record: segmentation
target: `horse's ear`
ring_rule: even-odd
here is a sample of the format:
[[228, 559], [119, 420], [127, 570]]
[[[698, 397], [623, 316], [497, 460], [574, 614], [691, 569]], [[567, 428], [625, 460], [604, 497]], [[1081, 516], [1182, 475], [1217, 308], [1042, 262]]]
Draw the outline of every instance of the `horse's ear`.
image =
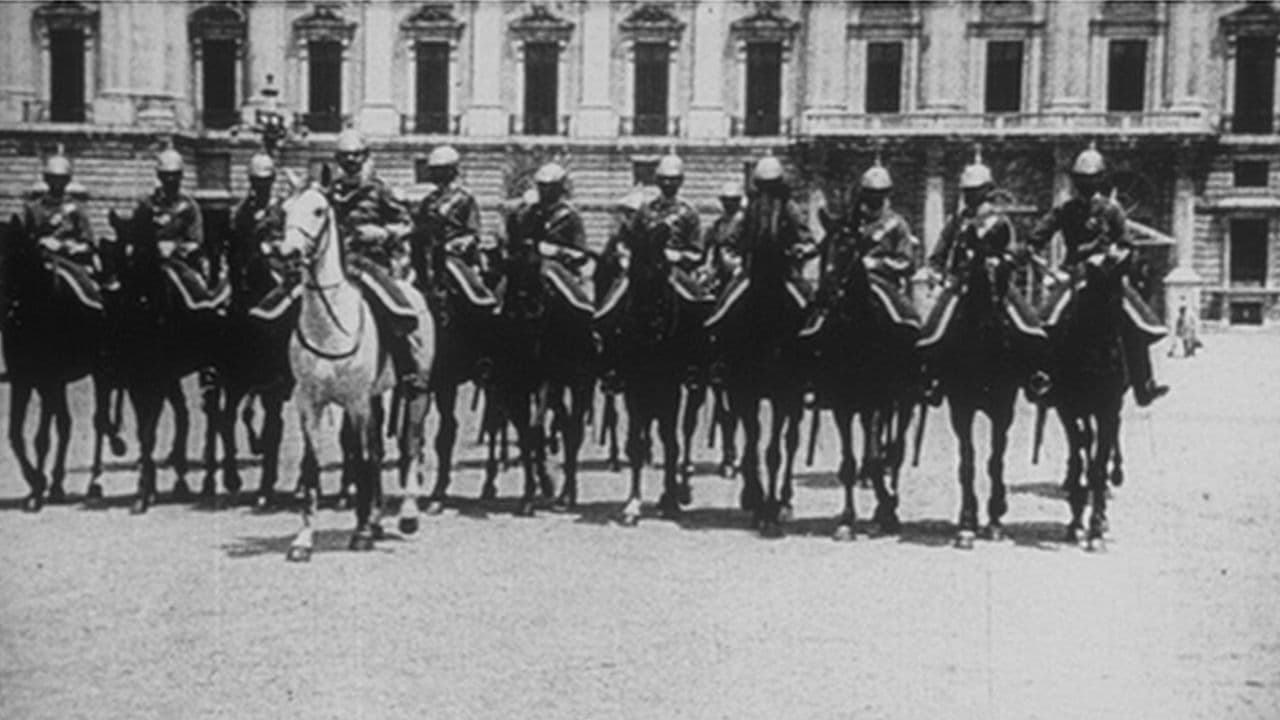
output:
[[319, 183], [323, 188], [328, 189], [332, 182], [332, 171], [329, 163], [326, 162], [321, 164], [321, 169]]
[[296, 194], [303, 186], [303, 181], [299, 173], [295, 170], [291, 168], [285, 168], [284, 173], [286, 190], [288, 194]]

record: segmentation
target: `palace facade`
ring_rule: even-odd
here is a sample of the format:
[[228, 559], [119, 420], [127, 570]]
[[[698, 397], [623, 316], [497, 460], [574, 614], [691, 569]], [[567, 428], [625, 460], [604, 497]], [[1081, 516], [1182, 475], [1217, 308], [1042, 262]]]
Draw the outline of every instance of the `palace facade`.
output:
[[1251, 324], [1280, 322], [1280, 176], [1276, 64], [1280, 11], [1267, 2], [919, 0], [897, 2], [664, 0], [645, 2], [595, 0], [408, 2], [397, 0], [176, 2], [81, 1], [0, 3], [0, 211], [12, 212], [38, 179], [41, 159], [63, 144], [103, 226], [107, 208], [124, 208], [153, 185], [151, 158], [164, 141], [185, 154], [210, 227], [218, 228], [245, 187], [244, 168], [265, 118], [281, 116], [289, 130], [279, 152], [283, 165], [306, 171], [329, 158], [335, 132], [352, 125], [370, 138], [378, 173], [410, 195], [421, 192], [426, 153], [438, 143], [452, 143], [463, 153], [464, 179], [478, 194], [493, 229], [501, 201], [522, 192], [534, 167], [550, 158], [566, 164], [594, 243], [603, 243], [612, 202], [651, 174], [656, 158], [672, 148], [686, 158], [686, 195], [711, 218], [717, 188], [767, 152], [785, 159], [802, 200], [819, 188], [834, 202], [878, 155], [896, 179], [893, 202], [930, 246], [956, 202], [959, 170], [979, 152], [1012, 198], [1015, 214], [1024, 224], [1069, 192], [1067, 171], [1076, 153], [1093, 142], [1109, 159], [1118, 196], [1129, 211], [1155, 279], [1163, 278], [1169, 304], [1197, 306], [1206, 321]]

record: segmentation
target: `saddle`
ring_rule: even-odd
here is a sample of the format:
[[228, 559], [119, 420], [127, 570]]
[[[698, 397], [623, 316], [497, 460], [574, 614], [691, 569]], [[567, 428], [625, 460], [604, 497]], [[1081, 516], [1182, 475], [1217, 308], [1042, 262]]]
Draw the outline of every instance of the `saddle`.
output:
[[591, 299], [576, 277], [559, 262], [552, 260], [543, 260], [541, 264], [541, 274], [545, 282], [571, 307], [576, 310], [590, 315], [594, 314], [595, 309]]
[[498, 300], [492, 292], [469, 266], [462, 259], [452, 256], [446, 256], [444, 260], [445, 275], [449, 278], [447, 282], [451, 292], [464, 299], [478, 310], [490, 311], [497, 306]]
[[[749, 277], [743, 272], [739, 272], [731, 278], [717, 299], [714, 308], [704, 324], [709, 329], [718, 326], [738, 306], [752, 284]], [[787, 279], [785, 283], [786, 296], [794, 303], [797, 312], [803, 312], [809, 303], [808, 292], [795, 279]]]
[[209, 288], [203, 277], [184, 261], [176, 258], [161, 259], [160, 270], [165, 282], [175, 293], [187, 310], [193, 312], [215, 311], [229, 302], [231, 293], [229, 281], [224, 281], [214, 288]]
[[47, 266], [54, 276], [54, 293], [71, 300], [89, 310], [100, 313], [104, 311], [104, 301], [101, 289], [98, 283], [81, 264], [60, 256], [54, 255], [46, 259]]
[[[1161, 321], [1126, 279], [1124, 283], [1121, 304], [1125, 321], [1149, 345], [1160, 341], [1168, 335], [1168, 330]], [[1072, 279], [1057, 286], [1046, 300], [1040, 314], [1043, 326], [1051, 331], [1063, 323], [1063, 319], [1072, 312], [1079, 292], [1084, 289], [1087, 280], [1077, 273]]]

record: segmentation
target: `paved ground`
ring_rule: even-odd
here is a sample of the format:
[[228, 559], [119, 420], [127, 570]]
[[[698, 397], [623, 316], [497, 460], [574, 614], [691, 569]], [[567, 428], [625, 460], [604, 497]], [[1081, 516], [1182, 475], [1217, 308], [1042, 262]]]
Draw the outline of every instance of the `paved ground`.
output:
[[[949, 546], [957, 504], [954, 443], [940, 413], [932, 414], [924, 462], [904, 476], [903, 536], [839, 544], [828, 539], [841, 498], [832, 474], [834, 438], [823, 436], [821, 461], [800, 477], [796, 518], [783, 540], [760, 540], [735, 509], [737, 484], [708, 474], [695, 478], [695, 506], [682, 524], [649, 518], [636, 529], [619, 528], [608, 519], [623, 497], [623, 478], [603, 471], [596, 446], [582, 484], [586, 508], [576, 515], [514, 519], [509, 501], [482, 508], [470, 503], [428, 522], [416, 538], [389, 540], [371, 555], [347, 552], [350, 514], [322, 511], [318, 553], [310, 565], [287, 565], [282, 556], [298, 521], [293, 515], [166, 505], [139, 519], [117, 504], [104, 512], [57, 506], [34, 516], [16, 510], [23, 488], [7, 449], [0, 456], [0, 718], [498, 717], [1280, 718], [1280, 567], [1272, 554], [1280, 539], [1280, 460], [1270, 449], [1280, 427], [1279, 336], [1256, 334], [1208, 335], [1208, 350], [1195, 360], [1162, 362], [1161, 373], [1176, 389], [1154, 412], [1126, 411], [1127, 484], [1115, 493], [1109, 552], [1091, 555], [1058, 542], [1067, 510], [1055, 491], [1062, 465], [1061, 430], [1051, 424], [1046, 460], [1029, 465], [1030, 415], [1019, 418], [1009, 458], [1011, 540], [965, 553]], [[458, 493], [474, 497], [480, 478], [467, 431], [466, 464], [458, 473]], [[83, 491], [88, 441], [82, 431], [75, 440], [70, 490]], [[134, 478], [123, 464], [107, 478], [108, 495], [127, 495]], [[500, 486], [509, 497], [519, 479], [510, 471]], [[296, 468], [297, 445], [290, 445], [284, 466]]]

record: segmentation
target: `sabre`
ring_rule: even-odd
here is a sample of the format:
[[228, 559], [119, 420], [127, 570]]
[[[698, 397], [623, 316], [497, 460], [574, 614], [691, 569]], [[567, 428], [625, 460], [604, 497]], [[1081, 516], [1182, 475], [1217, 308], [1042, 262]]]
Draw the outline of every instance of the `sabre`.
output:
[[810, 435], [807, 449], [806, 466], [811, 467], [814, 463], [815, 457], [817, 436], [820, 426], [820, 416], [821, 410], [816, 401], [811, 412]]
[[929, 406], [927, 401], [923, 400], [920, 403], [920, 417], [916, 431], [912, 462], [912, 467], [918, 467], [925, 432], [927, 415]]

